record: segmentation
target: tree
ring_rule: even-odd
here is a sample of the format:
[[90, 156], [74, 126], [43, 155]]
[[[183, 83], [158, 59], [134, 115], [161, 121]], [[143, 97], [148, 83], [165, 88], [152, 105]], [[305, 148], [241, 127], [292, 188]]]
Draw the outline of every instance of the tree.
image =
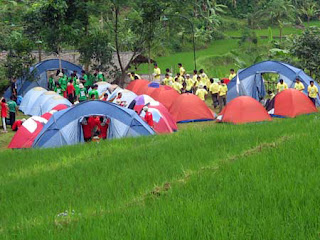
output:
[[315, 15], [319, 13], [318, 7], [316, 3], [315, 2], [307, 1], [306, 1], [304, 5], [301, 7], [300, 12], [303, 15], [307, 17], [308, 25], [310, 25], [310, 19], [315, 16]]
[[309, 70], [311, 76], [313, 75], [317, 77], [318, 78], [320, 71], [319, 73], [320, 60], [319, 55], [320, 57], [320, 28], [316, 27], [310, 27], [304, 31], [302, 35], [299, 35], [293, 38], [290, 49], [293, 55], [297, 57], [299, 60], [302, 67]]

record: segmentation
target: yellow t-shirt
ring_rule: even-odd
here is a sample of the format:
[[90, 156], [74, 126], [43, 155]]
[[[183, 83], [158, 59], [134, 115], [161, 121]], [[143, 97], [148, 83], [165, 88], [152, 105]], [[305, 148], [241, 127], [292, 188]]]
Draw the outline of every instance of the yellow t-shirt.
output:
[[155, 68], [154, 69], [154, 79], [159, 80], [160, 80], [160, 77], [161, 71], [159, 67]]
[[318, 89], [315, 85], [313, 86], [309, 85], [311, 86], [308, 86], [308, 91], [310, 99], [311, 98], [317, 98], [318, 90]]
[[193, 79], [189, 78], [190, 79], [186, 79], [186, 90], [189, 91], [191, 90], [194, 85]]
[[192, 78], [194, 82], [197, 82], [197, 77], [200, 75], [195, 74], [197, 75], [193, 75], [193, 78]]
[[207, 82], [209, 81], [208, 76], [204, 73], [200, 75], [201, 77], [201, 82], [203, 86], [207, 86]]
[[184, 81], [184, 78], [181, 76], [178, 77], [178, 81], [181, 85]]
[[236, 73], [232, 74], [229, 75], [229, 80], [232, 80], [236, 75]]
[[305, 89], [304, 85], [300, 82], [299, 83], [295, 83], [294, 88], [295, 89], [299, 91], [303, 91]]
[[280, 84], [282, 83], [278, 83], [277, 86], [278, 93], [279, 92], [283, 91], [287, 89], [288, 89], [288, 85], [286, 83]]
[[181, 76], [185, 75], [185, 69], [182, 67], [180, 67], [179, 71]]
[[163, 79], [163, 83], [168, 86], [172, 86], [173, 82], [174, 81], [172, 77], [168, 77], [170, 78], [165, 78]]
[[228, 88], [226, 84], [223, 84], [219, 86], [219, 96], [225, 96], [227, 94]]
[[196, 91], [196, 95], [202, 100], [205, 101], [205, 96], [209, 93], [204, 89], [199, 89]]
[[182, 84], [180, 84], [180, 83], [176, 81], [176, 82], [173, 83], [172, 86], [177, 92], [181, 93], [181, 89], [183, 88]]
[[219, 84], [217, 83], [212, 83], [209, 88], [209, 91], [213, 94], [215, 94], [219, 92]]

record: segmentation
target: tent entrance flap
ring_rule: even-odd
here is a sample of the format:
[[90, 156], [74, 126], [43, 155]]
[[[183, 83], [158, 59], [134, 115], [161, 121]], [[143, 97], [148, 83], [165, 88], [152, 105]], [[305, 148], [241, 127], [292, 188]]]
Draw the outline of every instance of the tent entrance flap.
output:
[[252, 97], [259, 101], [263, 99], [265, 95], [265, 91], [264, 80], [262, 76], [262, 73], [256, 73], [254, 77], [254, 82], [252, 92]]

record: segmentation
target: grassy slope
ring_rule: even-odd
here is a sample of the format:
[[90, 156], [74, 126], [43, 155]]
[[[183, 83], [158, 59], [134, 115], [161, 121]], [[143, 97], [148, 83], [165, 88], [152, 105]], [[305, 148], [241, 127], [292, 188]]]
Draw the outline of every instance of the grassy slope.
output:
[[[194, 67], [194, 62], [193, 51], [188, 52], [184, 52], [175, 54], [168, 56], [163, 57], [159, 57], [155, 59], [164, 74], [166, 68], [172, 68], [174, 75], [178, 70], [177, 63], [183, 63], [188, 73], [192, 74]], [[220, 56], [225, 54], [233, 50], [238, 49], [238, 39], [225, 39], [215, 41], [206, 49], [196, 51], [196, 55], [198, 63], [201, 63], [201, 58], [211, 56]], [[205, 70], [211, 76], [222, 78], [223, 77], [229, 77], [229, 68], [237, 68], [233, 64], [227, 65], [222, 64]], [[286, 26], [283, 30], [283, 35], [300, 34], [303, 30], [293, 27]], [[231, 37], [241, 37], [242, 33], [242, 30], [235, 30], [233, 31], [226, 31], [225, 34]], [[255, 31], [258, 36], [268, 36], [268, 29], [260, 29]], [[148, 68], [147, 64], [142, 64], [144, 65], [139, 66], [139, 73], [148, 73]], [[279, 29], [276, 27], [272, 27], [273, 36], [279, 36]], [[320, 21], [311, 21], [309, 26], [320, 26]], [[263, 45], [267, 43], [267, 40], [259, 40], [259, 43]], [[199, 69], [205, 66], [198, 64], [197, 68]]]
[[[4, 239], [99, 239], [103, 238], [118, 239], [214, 239], [316, 239], [320, 230], [319, 219], [320, 208], [317, 202], [320, 191], [317, 181], [320, 167], [316, 157], [319, 153], [319, 141], [316, 135], [320, 130], [318, 114], [293, 119], [285, 119], [263, 124], [253, 124], [237, 126], [216, 124], [212, 123], [184, 125], [183, 130], [176, 134], [115, 141], [46, 150], [7, 151], [0, 153], [0, 224], [0, 233]], [[75, 214], [63, 217], [57, 217], [57, 213], [75, 210]]]

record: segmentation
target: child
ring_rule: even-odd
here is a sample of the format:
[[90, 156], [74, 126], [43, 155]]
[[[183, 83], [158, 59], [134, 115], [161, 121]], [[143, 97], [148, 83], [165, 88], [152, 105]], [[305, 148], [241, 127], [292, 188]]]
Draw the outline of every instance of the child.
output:
[[63, 91], [59, 83], [57, 83], [54, 89], [55, 92], [61, 96], [63, 96]]
[[6, 120], [8, 113], [8, 108], [6, 102], [6, 101], [3, 97], [1, 100], [1, 117], [2, 121], [3, 131], [5, 134], [7, 131], [6, 124]]

